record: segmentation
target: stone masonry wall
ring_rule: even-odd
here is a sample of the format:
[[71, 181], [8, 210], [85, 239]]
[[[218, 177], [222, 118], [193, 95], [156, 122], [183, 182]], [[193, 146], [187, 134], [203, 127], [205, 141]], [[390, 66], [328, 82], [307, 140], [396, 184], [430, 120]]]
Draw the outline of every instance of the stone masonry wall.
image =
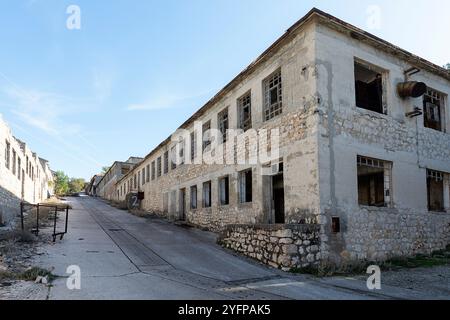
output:
[[219, 239], [219, 243], [223, 246], [273, 267], [282, 269], [286, 271], [303, 268], [318, 266], [321, 260], [320, 245], [320, 225], [230, 225], [223, 231]]
[[[277, 161], [282, 161], [284, 166], [283, 173], [285, 189], [285, 210], [287, 223], [298, 223], [305, 214], [311, 215], [319, 212], [317, 148], [317, 122], [315, 89], [314, 70], [309, 67], [313, 59], [314, 45], [313, 28], [311, 24], [306, 29], [292, 36], [292, 40], [282, 47], [219, 100], [206, 112], [198, 116], [198, 121], [204, 122], [211, 121], [211, 128], [218, 128], [218, 113], [228, 107], [229, 129], [235, 129], [238, 123], [238, 115], [237, 100], [250, 91], [251, 97], [252, 129], [261, 130], [279, 129], [280, 141], [280, 152]], [[134, 174], [140, 174], [167, 151], [170, 151], [173, 144], [169, 142], [159, 147], [115, 185], [117, 190], [138, 191], [144, 192], [145, 197], [141, 204], [141, 209], [171, 219], [185, 219], [188, 223], [215, 231], [220, 231], [230, 224], [259, 224], [274, 223], [274, 215], [270, 196], [271, 181], [268, 177], [261, 174], [263, 167], [269, 162], [260, 162], [256, 164], [235, 165], [185, 164], [172, 168], [158, 176], [130, 190]], [[263, 116], [264, 96], [262, 82], [280, 68], [283, 86], [283, 113], [265, 122]], [[239, 172], [252, 169], [252, 201], [248, 203], [239, 203]], [[229, 176], [229, 205], [219, 204], [219, 179], [225, 176]], [[211, 208], [203, 208], [203, 184], [211, 180]], [[192, 209], [190, 203], [192, 185], [197, 187], [197, 208]], [[185, 189], [185, 215], [183, 218], [180, 196]], [[236, 147], [236, 158], [245, 153], [246, 149], [240, 146]], [[192, 123], [186, 129], [190, 132], [195, 131]], [[122, 194], [119, 200], [124, 201], [127, 194]], [[189, 144], [185, 153], [191, 152]], [[197, 145], [201, 145], [201, 141], [197, 141]], [[199, 150], [197, 156], [203, 151]]]
[[[0, 113], [0, 224], [8, 224], [13, 221], [20, 211], [19, 206], [21, 201], [25, 201], [31, 203], [36, 203], [44, 200], [53, 192], [53, 188], [48, 184], [53, 178], [51, 171], [46, 160], [39, 158], [37, 154], [31, 151], [27, 145], [13, 136], [12, 132], [7, 124], [3, 120]], [[7, 160], [7, 146], [9, 143], [9, 166]]]
[[[401, 256], [410, 256], [421, 253], [426, 254], [445, 248], [450, 242], [450, 123], [448, 97], [450, 93], [450, 81], [423, 70], [409, 80], [424, 82], [429, 87], [442, 93], [446, 98], [442, 123], [445, 130], [441, 132], [424, 127], [424, 115], [411, 118], [405, 115], [416, 107], [423, 108], [423, 97], [402, 99], [396, 92], [397, 83], [405, 81], [404, 71], [412, 65], [405, 60], [324, 26], [316, 28], [316, 61], [318, 92], [321, 98], [318, 106], [319, 120], [319, 160], [321, 211], [320, 222], [325, 230], [322, 239], [322, 254], [335, 262], [344, 262], [348, 260], [361, 260], [378, 261]], [[379, 159], [391, 163], [388, 183], [390, 203], [381, 208], [359, 205], [358, 193], [357, 156]], [[357, 107], [355, 95], [355, 59], [385, 71], [383, 83], [386, 115]], [[428, 210], [427, 188], [427, 169], [444, 172], [444, 212], [432, 212]], [[340, 232], [333, 233], [331, 225], [332, 217], [340, 218]]]

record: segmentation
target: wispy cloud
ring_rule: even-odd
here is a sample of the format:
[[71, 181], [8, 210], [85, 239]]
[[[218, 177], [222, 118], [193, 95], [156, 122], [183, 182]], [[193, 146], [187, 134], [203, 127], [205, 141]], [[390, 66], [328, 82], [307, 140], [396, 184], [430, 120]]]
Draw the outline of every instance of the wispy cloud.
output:
[[17, 116], [26, 123], [32, 126], [42, 130], [51, 135], [66, 133], [73, 134], [80, 131], [81, 127], [76, 124], [65, 123], [63, 117], [76, 112], [82, 112], [84, 108], [81, 106], [80, 102], [76, 99], [54, 93], [33, 89], [27, 90], [13, 86], [5, 86], [2, 90], [9, 101], [11, 112]]
[[157, 96], [143, 103], [131, 104], [126, 107], [126, 110], [131, 111], [146, 111], [161, 110], [173, 108], [178, 107], [195, 102], [197, 100], [206, 96], [212, 92], [210, 91], [206, 91], [193, 95], [169, 94], [165, 94]]

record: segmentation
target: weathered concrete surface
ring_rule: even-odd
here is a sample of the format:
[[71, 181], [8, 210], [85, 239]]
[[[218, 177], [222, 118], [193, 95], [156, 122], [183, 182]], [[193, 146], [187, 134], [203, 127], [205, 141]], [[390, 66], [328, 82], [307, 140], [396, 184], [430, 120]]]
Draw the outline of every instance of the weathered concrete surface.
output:
[[[365, 287], [365, 281], [358, 279], [341, 279], [337, 285], [331, 280], [320, 280], [307, 276], [295, 276], [275, 270], [234, 255], [215, 244], [215, 235], [194, 229], [179, 227], [158, 219], [146, 219], [133, 216], [124, 211], [113, 208], [98, 200], [90, 198], [78, 198], [70, 201], [75, 210], [71, 211], [68, 235], [61, 241], [44, 249], [46, 253], [34, 261], [43, 268], [55, 267], [54, 273], [62, 278], [55, 280], [48, 294], [48, 299], [239, 299], [347, 299], [428, 298], [424, 294], [404, 289], [398, 289], [385, 286], [381, 292], [370, 292]], [[81, 290], [69, 291], [66, 286], [66, 268], [71, 265], [78, 265], [81, 269]]]

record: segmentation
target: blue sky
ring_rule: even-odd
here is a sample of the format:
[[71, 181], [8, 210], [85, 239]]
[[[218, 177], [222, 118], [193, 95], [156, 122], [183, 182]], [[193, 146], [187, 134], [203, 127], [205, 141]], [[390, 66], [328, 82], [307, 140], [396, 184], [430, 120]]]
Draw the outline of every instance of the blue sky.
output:
[[[0, 113], [13, 129], [15, 136], [27, 142], [40, 156], [50, 160], [53, 170], [64, 170], [69, 176], [88, 178], [116, 160], [124, 160], [131, 156], [144, 156], [155, 147], [253, 60], [295, 22], [315, 6], [440, 65], [450, 62], [449, 26], [450, 0], [347, 1], [263, 0], [160, 0], [0, 0]], [[74, 4], [81, 8], [81, 30], [66, 29], [67, 7]], [[371, 19], [374, 6], [379, 9], [379, 23], [373, 24]]]

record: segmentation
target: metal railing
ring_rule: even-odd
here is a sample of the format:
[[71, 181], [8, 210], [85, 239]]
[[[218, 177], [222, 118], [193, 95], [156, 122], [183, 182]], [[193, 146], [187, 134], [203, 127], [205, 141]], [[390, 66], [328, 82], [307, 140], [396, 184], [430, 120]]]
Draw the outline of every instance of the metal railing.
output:
[[[52, 235], [53, 239], [53, 242], [56, 242], [56, 238], [59, 236], [61, 241], [68, 230], [68, 222], [70, 206], [43, 204], [31, 204], [22, 202], [20, 203], [21, 219], [21, 228], [23, 232], [25, 229], [25, 212], [36, 208], [35, 229], [29, 230], [37, 236], [41, 230], [39, 230], [40, 224], [40, 212], [41, 208], [47, 208], [52, 209], [53, 216], [48, 218], [48, 220], [53, 220], [53, 231]], [[58, 213], [65, 212], [64, 231], [58, 232], [57, 220], [58, 222]]]

